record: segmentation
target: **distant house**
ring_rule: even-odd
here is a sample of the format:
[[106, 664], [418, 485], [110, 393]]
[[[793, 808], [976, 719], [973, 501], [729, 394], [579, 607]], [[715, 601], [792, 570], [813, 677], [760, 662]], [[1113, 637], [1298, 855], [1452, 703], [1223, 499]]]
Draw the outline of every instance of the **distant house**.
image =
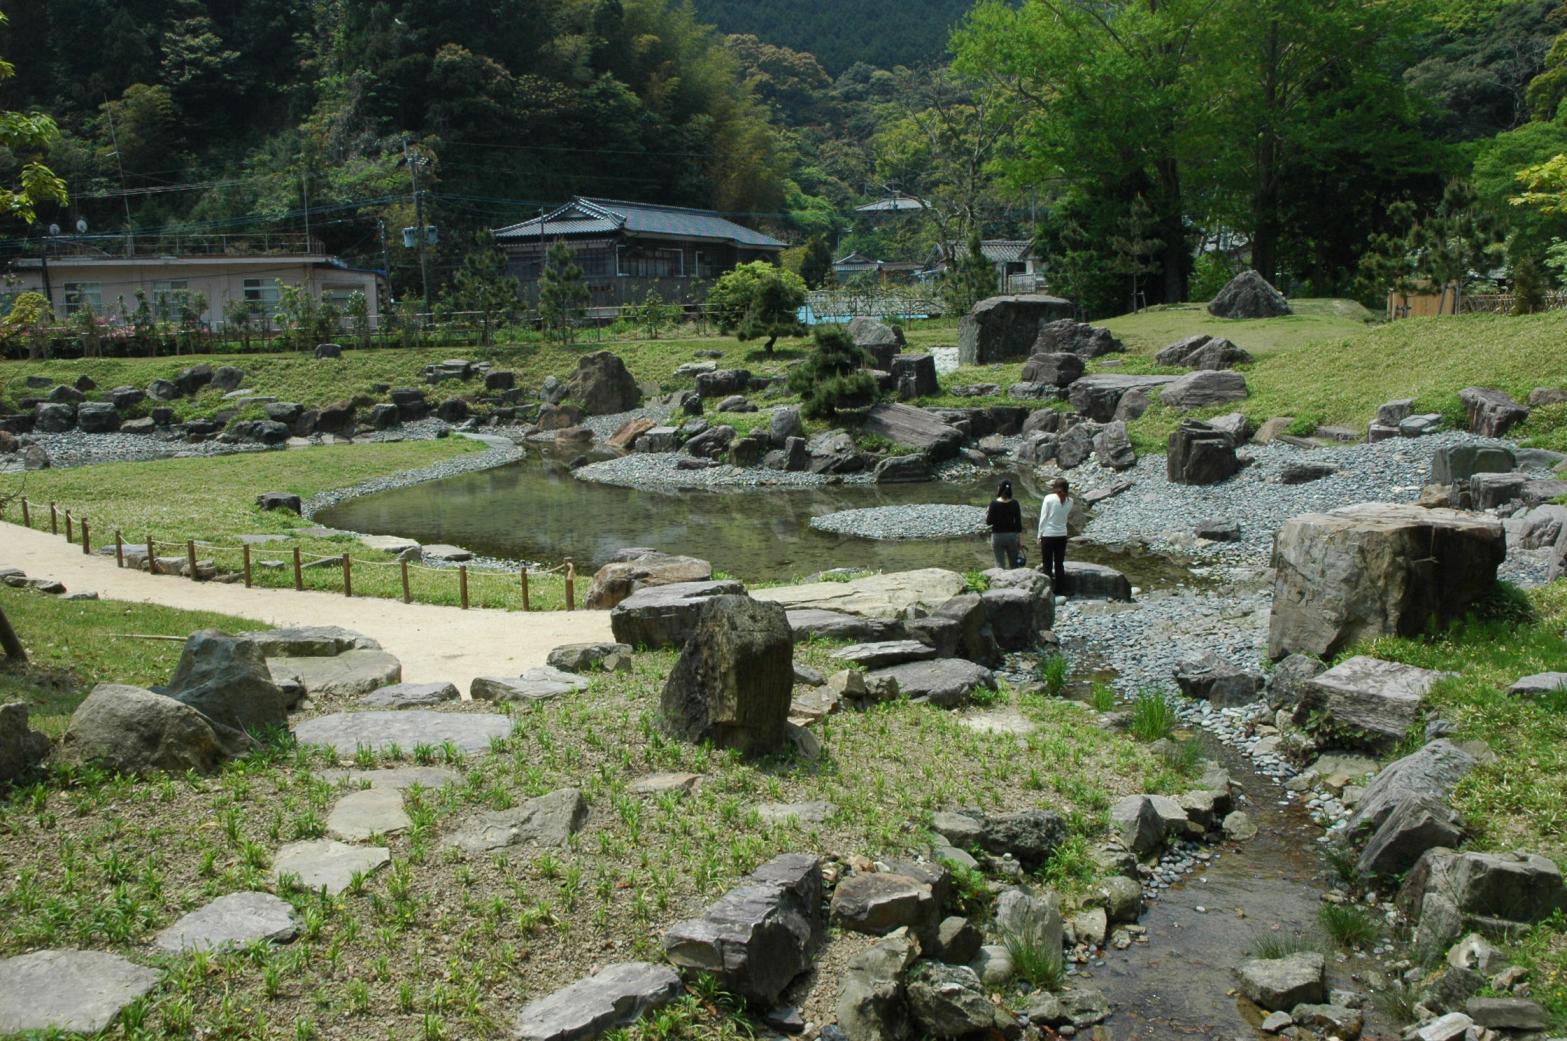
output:
[[650, 291], [656, 291], [667, 301], [684, 301], [698, 294], [702, 287], [742, 263], [760, 260], [777, 263], [784, 242], [727, 219], [715, 211], [602, 199], [578, 197], [539, 217], [495, 230], [495, 239], [508, 257], [508, 270], [519, 280], [524, 297], [535, 298], [546, 252], [557, 240], [565, 243], [572, 251], [589, 290], [591, 306], [609, 306], [642, 301]]
[[881, 266], [880, 262], [859, 251], [855, 251], [835, 261], [831, 267], [837, 281], [843, 282], [858, 276], [877, 273]]
[[68, 317], [88, 308], [100, 316], [130, 315], [137, 307], [140, 292], [157, 319], [177, 320], [187, 304], [200, 303], [200, 320], [214, 328], [222, 325], [229, 301], [242, 300], [267, 323], [277, 311], [282, 285], [305, 285], [314, 299], [345, 309], [354, 293], [363, 293], [372, 321], [379, 315], [383, 273], [351, 266], [324, 252], [319, 242], [301, 237], [217, 238], [124, 244], [124, 240], [71, 239], [50, 241], [47, 257], [20, 258], [12, 264], [19, 281], [8, 292], [34, 291], [46, 293], [57, 316]]
[[[981, 241], [981, 252], [996, 269], [998, 293], [1031, 293], [1044, 288], [1043, 272], [1029, 240], [990, 239]], [[921, 277], [934, 278], [945, 273], [949, 265], [944, 249], [939, 243], [933, 248]]]

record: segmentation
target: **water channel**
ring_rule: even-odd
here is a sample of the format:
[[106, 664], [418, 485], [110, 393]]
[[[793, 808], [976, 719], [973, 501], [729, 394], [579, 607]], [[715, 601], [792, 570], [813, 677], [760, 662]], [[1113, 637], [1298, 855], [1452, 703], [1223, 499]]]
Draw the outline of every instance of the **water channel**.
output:
[[[818, 531], [809, 526], [810, 517], [851, 509], [933, 503], [985, 506], [1004, 477], [1018, 487], [1028, 522], [1044, 492], [1033, 476], [999, 472], [977, 479], [894, 485], [841, 484], [812, 487], [712, 490], [635, 490], [577, 480], [563, 463], [531, 455], [528, 459], [501, 467], [353, 499], [318, 514], [320, 523], [353, 531], [407, 536], [425, 543], [452, 543], [486, 556], [554, 563], [571, 556], [580, 571], [599, 566], [621, 548], [638, 545], [709, 560], [718, 570], [749, 581], [788, 581], [837, 566], [892, 571], [934, 566], [963, 571], [994, 566], [985, 536], [904, 541], [880, 541]], [[1161, 557], [1074, 540], [1073, 558], [1117, 567], [1145, 589], [1167, 586], [1191, 577], [1184, 568]]]

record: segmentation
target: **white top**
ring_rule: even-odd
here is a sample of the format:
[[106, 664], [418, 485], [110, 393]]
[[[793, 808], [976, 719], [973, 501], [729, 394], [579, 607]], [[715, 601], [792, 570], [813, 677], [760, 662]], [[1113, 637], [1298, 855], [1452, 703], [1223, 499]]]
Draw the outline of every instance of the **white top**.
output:
[[1072, 505], [1071, 497], [1063, 499], [1052, 493], [1044, 498], [1041, 510], [1038, 531], [1039, 538], [1052, 537], [1066, 537], [1068, 533], [1068, 519]]

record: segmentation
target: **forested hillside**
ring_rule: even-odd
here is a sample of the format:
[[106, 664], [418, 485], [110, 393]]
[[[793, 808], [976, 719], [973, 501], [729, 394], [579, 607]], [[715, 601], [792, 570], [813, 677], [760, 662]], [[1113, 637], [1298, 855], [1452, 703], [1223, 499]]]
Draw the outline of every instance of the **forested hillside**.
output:
[[753, 34], [766, 42], [813, 54], [834, 76], [859, 61], [881, 68], [935, 64], [945, 59], [948, 33], [970, 8], [972, 0], [832, 0], [826, 3], [809, 0], [695, 0], [699, 15], [728, 33]]

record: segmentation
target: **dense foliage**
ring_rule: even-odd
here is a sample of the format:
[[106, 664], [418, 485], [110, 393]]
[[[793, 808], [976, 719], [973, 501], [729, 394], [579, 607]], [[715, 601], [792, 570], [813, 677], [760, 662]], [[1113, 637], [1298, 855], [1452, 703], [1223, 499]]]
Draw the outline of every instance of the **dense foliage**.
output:
[[935, 64], [944, 57], [948, 34], [969, 8], [971, 0], [831, 0], [828, 4], [806, 0], [696, 0], [699, 14], [726, 32], [750, 34], [797, 51], [812, 52], [830, 72], [839, 73], [859, 61], [882, 68]]
[[790, 369], [788, 379], [790, 390], [801, 396], [803, 412], [808, 419], [832, 418], [841, 410], [860, 408], [873, 404], [877, 396], [877, 383], [866, 367], [868, 358], [843, 329], [835, 327], [820, 327], [815, 331], [813, 350], [807, 358]]
[[806, 300], [806, 285], [799, 275], [764, 261], [755, 261], [738, 266], [718, 279], [709, 293], [708, 300], [711, 315], [723, 333], [733, 333], [741, 341], [764, 339], [764, 352], [770, 353], [779, 337], [805, 334], [797, 313]]

